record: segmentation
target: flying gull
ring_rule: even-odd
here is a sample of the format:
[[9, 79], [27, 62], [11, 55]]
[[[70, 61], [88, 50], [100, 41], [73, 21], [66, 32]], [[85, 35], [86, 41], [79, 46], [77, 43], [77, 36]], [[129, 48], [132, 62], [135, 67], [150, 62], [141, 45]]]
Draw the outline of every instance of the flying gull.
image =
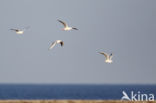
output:
[[74, 30], [78, 30], [78, 29], [74, 27], [70, 27], [67, 25], [68, 24], [60, 20], [58, 20], [59, 22], [63, 24], [64, 28], [63, 29], [64, 31], [68, 31], [74, 29]]
[[112, 52], [110, 55], [109, 55], [103, 52], [98, 52], [103, 55], [104, 55], [106, 59], [105, 60], [106, 63], [112, 63], [114, 61], [111, 60], [113, 56]]
[[51, 44], [49, 48], [50, 51], [56, 44], [60, 44], [62, 47], [64, 44], [65, 43], [61, 40], [57, 40]]
[[18, 34], [23, 34], [25, 30], [29, 29], [29, 27], [27, 27], [23, 29], [9, 29], [15, 31], [17, 35]]

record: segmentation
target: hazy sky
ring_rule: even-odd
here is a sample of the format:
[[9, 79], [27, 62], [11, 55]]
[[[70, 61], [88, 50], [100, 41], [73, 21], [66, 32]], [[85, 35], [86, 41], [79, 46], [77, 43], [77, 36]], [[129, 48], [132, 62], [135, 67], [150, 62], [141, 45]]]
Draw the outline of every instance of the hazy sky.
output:
[[[156, 42], [156, 0], [0, 0], [0, 66], [0, 83], [82, 83], [101, 84], [114, 83], [112, 84], [129, 83], [156, 84]], [[56, 20], [58, 19], [65, 21], [70, 25], [78, 28], [78, 31], [62, 31], [63, 26]], [[113, 53], [114, 55], [112, 64], [106, 64], [104, 56], [97, 53], [102, 51], [108, 53]], [[64, 47], [57, 46], [49, 52], [48, 49], [51, 43], [58, 39], [64, 40]], [[28, 26], [32, 27], [22, 35], [19, 35], [8, 29], [13, 28], [23, 28]]]

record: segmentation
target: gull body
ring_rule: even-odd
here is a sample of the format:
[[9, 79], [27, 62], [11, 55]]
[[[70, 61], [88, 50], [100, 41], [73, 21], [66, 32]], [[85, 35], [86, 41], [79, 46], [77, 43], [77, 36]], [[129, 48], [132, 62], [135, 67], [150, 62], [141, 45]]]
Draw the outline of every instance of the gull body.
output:
[[62, 29], [65, 31], [73, 30], [72, 29], [72, 27], [68, 27], [68, 26]]
[[62, 25], [63, 23], [64, 28], [61, 30], [68, 31], [69, 31], [73, 29], [75, 30], [79, 30], [77, 28], [71, 27], [68, 26], [67, 23], [64, 22], [60, 20], [58, 20]]
[[51, 44], [49, 48], [50, 51], [56, 44], [60, 44], [62, 47], [64, 44], [65, 43], [61, 40], [57, 40]]
[[101, 54], [105, 56], [105, 62], [108, 63], [112, 63], [113, 62], [112, 59], [113, 56], [112, 53], [109, 55], [103, 52], [98, 52]]

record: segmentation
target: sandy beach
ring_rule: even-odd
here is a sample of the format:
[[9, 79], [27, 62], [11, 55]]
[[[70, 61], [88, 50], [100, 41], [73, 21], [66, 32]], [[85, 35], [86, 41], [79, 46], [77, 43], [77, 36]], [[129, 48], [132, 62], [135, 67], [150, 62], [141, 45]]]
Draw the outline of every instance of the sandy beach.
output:
[[156, 103], [156, 101], [127, 101], [113, 100], [0, 100], [0, 103]]

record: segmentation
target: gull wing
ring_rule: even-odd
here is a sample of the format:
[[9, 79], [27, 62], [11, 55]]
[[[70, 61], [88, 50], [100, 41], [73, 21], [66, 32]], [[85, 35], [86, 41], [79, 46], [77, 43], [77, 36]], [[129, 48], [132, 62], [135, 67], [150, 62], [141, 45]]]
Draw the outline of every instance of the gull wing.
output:
[[71, 29], [78, 30], [77, 28], [73, 28]]
[[105, 56], [105, 58], [108, 58], [108, 55], [107, 54], [103, 52], [98, 52], [101, 54]]
[[56, 43], [59, 43], [62, 47], [64, 44], [65, 43], [61, 40], [56, 40]]
[[57, 20], [65, 26], [63, 27], [67, 27], [68, 25], [64, 22], [60, 20]]
[[20, 31], [17, 29], [9, 29], [15, 31]]
[[49, 48], [50, 51], [57, 43], [56, 40], [55, 42], [53, 42]]
[[109, 56], [109, 59], [112, 59], [113, 55], [112, 52]]

